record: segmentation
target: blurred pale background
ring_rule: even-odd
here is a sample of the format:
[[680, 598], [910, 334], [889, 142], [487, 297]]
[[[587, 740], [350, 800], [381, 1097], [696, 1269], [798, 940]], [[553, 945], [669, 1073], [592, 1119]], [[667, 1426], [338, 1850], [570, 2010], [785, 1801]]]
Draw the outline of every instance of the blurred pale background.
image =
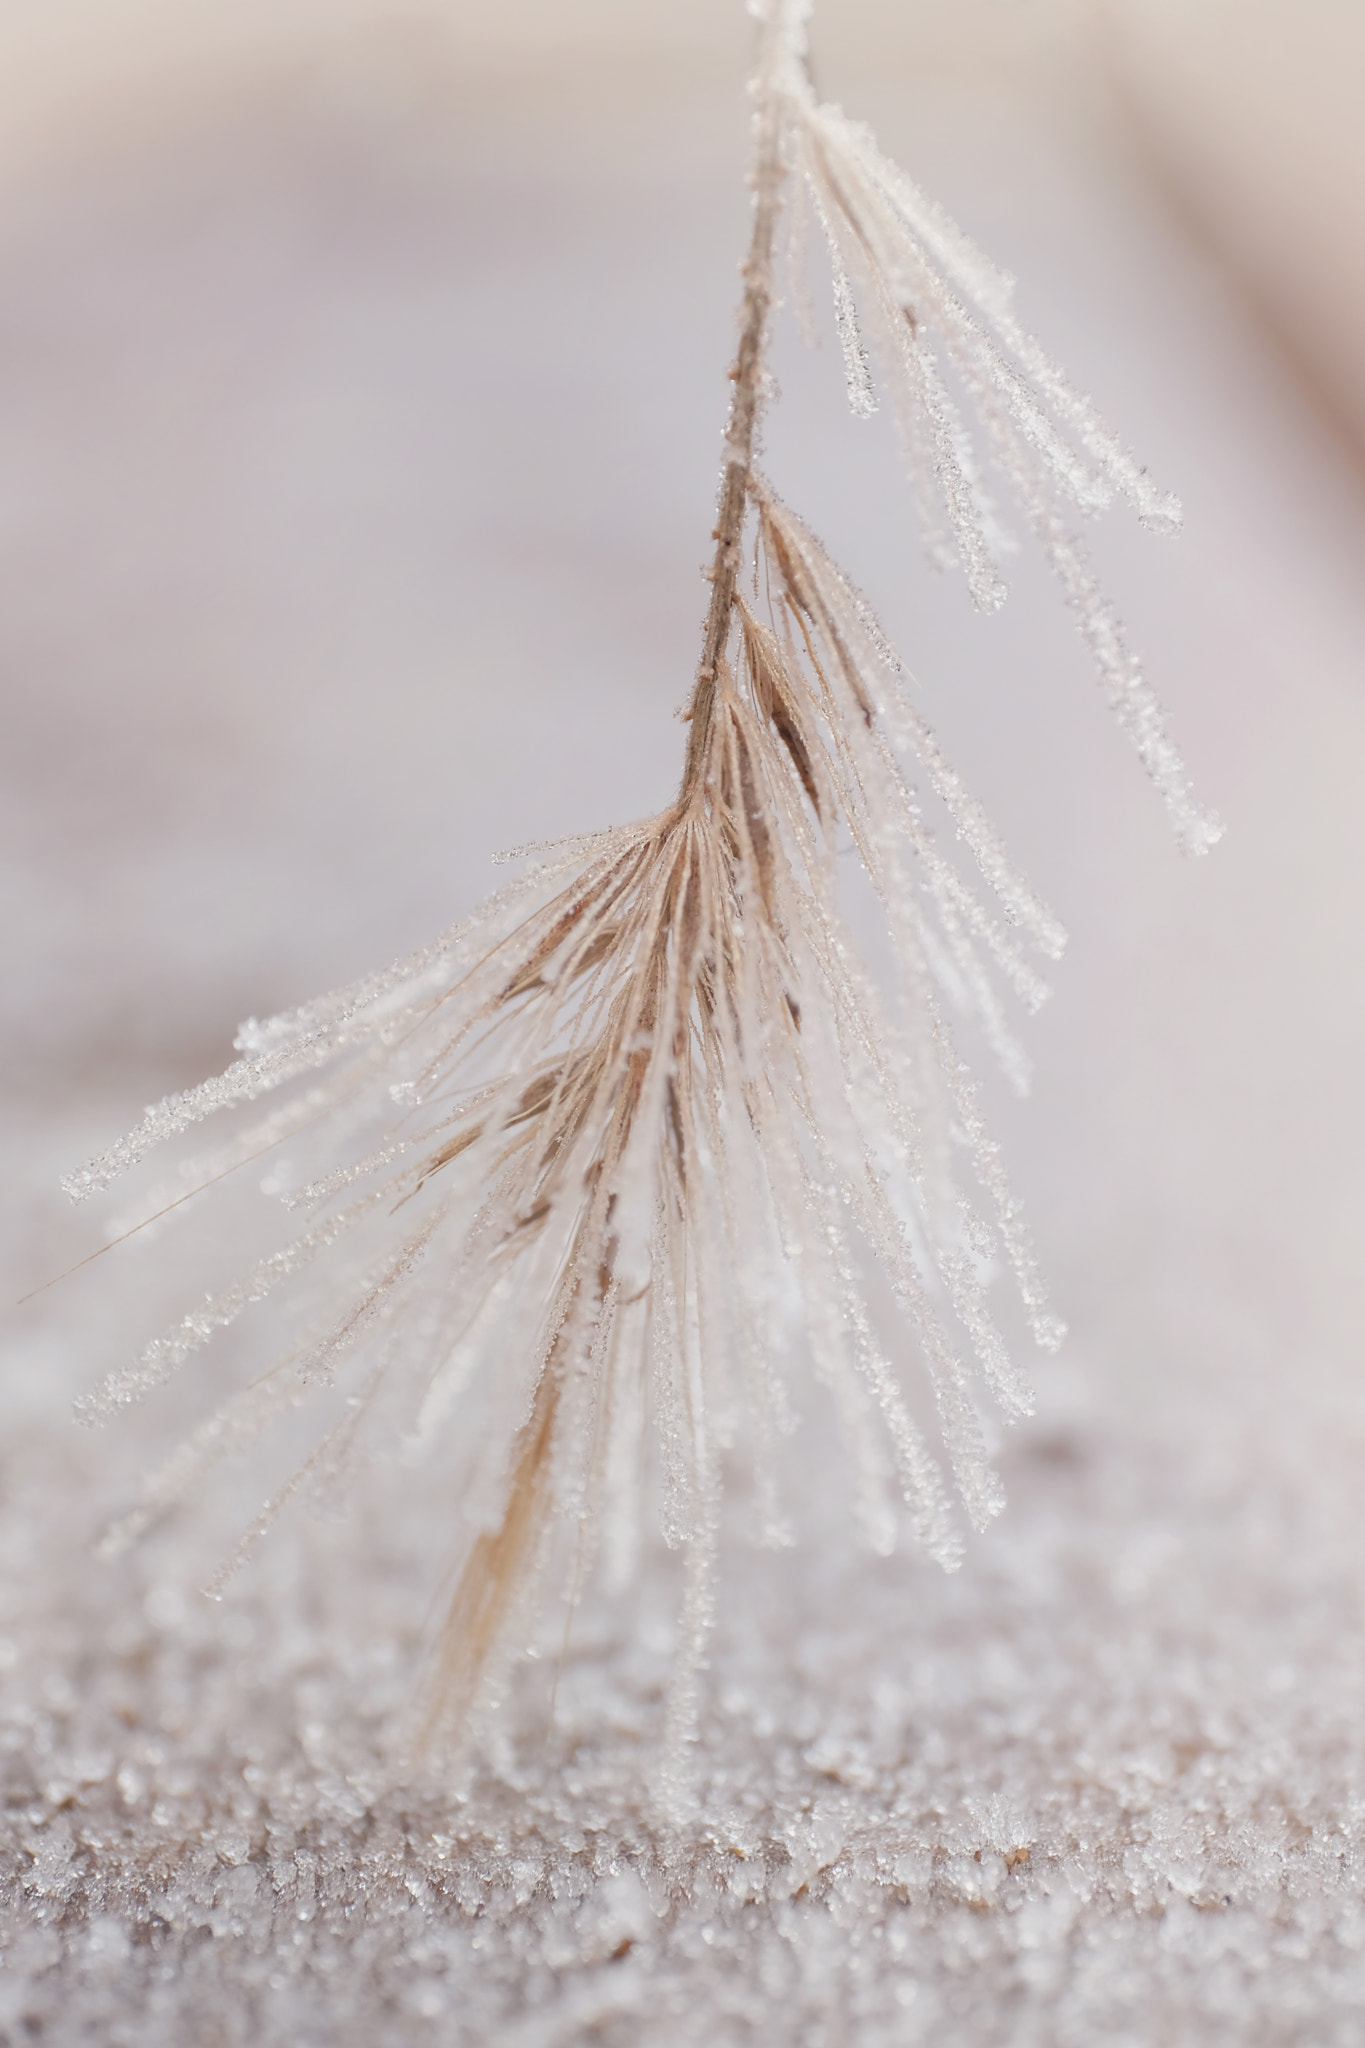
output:
[[[645, 813], [670, 789], [696, 643], [744, 212], [746, 23], [737, 0], [408, 0], [4, 0], [0, 8], [0, 636], [6, 1275], [14, 1295], [100, 1243], [98, 1219], [67, 1216], [54, 1185], [156, 1097], [226, 1062], [235, 1025], [386, 960], [447, 923], [490, 886], [492, 849]], [[1181, 862], [1045, 576], [1024, 556], [1009, 607], [987, 622], [923, 567], [885, 425], [848, 420], [832, 341], [808, 357], [784, 329], [767, 464], [868, 591], [919, 676], [929, 717], [1074, 935], [1053, 1005], [1027, 1028], [1039, 1085], [1026, 1106], [991, 1100], [1073, 1336], [1010, 1460], [1011, 1510], [953, 1582], [897, 1561], [831, 1602], [852, 1646], [820, 1667], [856, 1719], [872, 1660], [921, 1673], [943, 1804], [987, 1781], [1040, 1800], [1047, 1730], [1075, 1724], [1098, 1781], [1128, 1784], [1168, 1703], [1217, 1722], [1258, 1815], [1297, 1758], [1301, 1811], [1343, 1800], [1363, 1724], [1360, 1337], [1365, 1300], [1365, 976], [1360, 941], [1365, 819], [1365, 9], [1336, 0], [829, 0], [814, 23], [817, 76], [1020, 277], [1020, 310], [1187, 507], [1187, 534], [1159, 544], [1112, 516], [1093, 546], [1227, 839], [1206, 863]], [[87, 1560], [95, 1512], [148, 1457], [137, 1427], [78, 1436], [67, 1404], [193, 1292], [163, 1241], [129, 1246], [23, 1309], [8, 1340], [0, 1624], [11, 1689], [50, 1655], [78, 1655], [124, 1599]], [[1036, 1723], [1005, 1756], [998, 1665], [973, 1660], [1011, 1642]], [[1320, 1740], [1313, 1701], [1329, 1697], [1341, 1727]]]
[[[490, 848], [644, 810], [669, 783], [692, 648], [742, 208], [744, 18], [727, 0], [688, 5], [175, 4], [175, 0], [56, 0], [0, 10], [0, 571], [11, 936], [6, 1085], [78, 1152], [148, 1095], [218, 1062], [237, 1012], [272, 1008], [410, 943], [483, 891]], [[1097, 547], [1230, 840], [1206, 870], [1185, 870], [1093, 698], [1057, 605], [1027, 567], [1005, 619], [984, 624], [918, 567], [906, 501], [881, 438], [841, 419], [834, 365], [787, 348], [770, 456], [895, 625], [938, 721], [1078, 935], [1056, 1008], [1035, 1027], [1042, 1095], [1017, 1128], [1054, 1266], [1086, 1235], [1159, 1231], [1169, 1276], [1176, 1217], [1196, 1211], [1276, 1299], [1275, 1328], [1355, 1327], [1355, 1236], [1365, 1205], [1351, 1132], [1363, 1098], [1355, 1073], [1360, 490], [1354, 452], [1365, 443], [1365, 143], [1354, 111], [1365, 61], [1365, 16], [1330, 0], [982, 0], [969, 5], [844, 0], [815, 23], [820, 88], [849, 102], [1021, 277], [1024, 313], [1188, 503], [1188, 537], [1164, 550], [1111, 523]], [[13, 1245], [26, 1269], [53, 1225], [25, 1172]]]

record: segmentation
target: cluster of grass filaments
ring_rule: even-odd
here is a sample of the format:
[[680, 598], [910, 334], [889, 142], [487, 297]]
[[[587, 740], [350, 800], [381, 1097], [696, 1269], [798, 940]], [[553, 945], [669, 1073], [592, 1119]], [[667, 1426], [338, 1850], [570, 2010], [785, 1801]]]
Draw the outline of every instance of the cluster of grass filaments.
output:
[[[242, 1555], [292, 1493], [344, 1462], [372, 1412], [402, 1410], [410, 1448], [437, 1436], [453, 1412], [479, 1417], [463, 1506], [464, 1550], [425, 1688], [428, 1739], [466, 1732], [496, 1689], [567, 1532], [578, 1583], [596, 1546], [609, 1579], [627, 1580], [653, 1492], [666, 1540], [685, 1554], [685, 1589], [669, 1721], [674, 1759], [696, 1733], [698, 1673], [713, 1602], [723, 1472], [744, 1450], [761, 1541], [789, 1539], [780, 1449], [793, 1417], [792, 1373], [811, 1369], [834, 1399], [857, 1474], [857, 1511], [874, 1549], [889, 1550], [902, 1524], [946, 1567], [960, 1554], [953, 1494], [978, 1528], [1002, 1505], [977, 1410], [981, 1386], [1009, 1418], [1030, 1403], [987, 1307], [985, 1284], [1002, 1251], [1038, 1343], [1059, 1341], [1019, 1211], [946, 1023], [946, 1009], [974, 1018], [1017, 1087], [1027, 1079], [997, 983], [1033, 1008], [1047, 994], [1034, 958], [1056, 958], [1065, 934], [1016, 871], [910, 703], [899, 665], [861, 596], [755, 468], [783, 187], [803, 192], [826, 230], [854, 410], [872, 406], [853, 273], [926, 501], [934, 491], [979, 603], [998, 601], [996, 517], [928, 335], [934, 330], [1068, 592], [1110, 695], [1191, 847], [1211, 840], [1150, 694], [1069, 533], [1060, 501], [1092, 511], [1118, 488], [1158, 524], [1173, 511], [1014, 321], [1006, 283], [836, 109], [817, 107], [802, 68], [804, 6], [766, 0], [755, 97], [754, 210], [703, 641], [679, 795], [661, 816], [555, 849], [466, 923], [392, 969], [243, 1033], [228, 1072], [152, 1108], [139, 1129], [67, 1183], [79, 1198], [208, 1114], [274, 1098], [216, 1150], [185, 1164], [179, 1188], [198, 1188], [274, 1148], [324, 1167], [279, 1176], [307, 1228], [233, 1287], [206, 1299], [85, 1404], [103, 1416], [148, 1392], [247, 1310], [319, 1265], [329, 1272], [286, 1354], [175, 1452], [106, 1541], [118, 1550], [311, 1389], [348, 1375], [355, 1391], [312, 1457], [245, 1535]], [[896, 967], [890, 980], [865, 966], [849, 924], [835, 856], [851, 840], [878, 901]], [[909, 1336], [932, 1390], [939, 1446], [918, 1421], [897, 1360]], [[973, 882], [941, 848], [925, 816], [939, 804], [977, 871]], [[890, 1335], [868, 1305], [874, 1269], [899, 1325]]]

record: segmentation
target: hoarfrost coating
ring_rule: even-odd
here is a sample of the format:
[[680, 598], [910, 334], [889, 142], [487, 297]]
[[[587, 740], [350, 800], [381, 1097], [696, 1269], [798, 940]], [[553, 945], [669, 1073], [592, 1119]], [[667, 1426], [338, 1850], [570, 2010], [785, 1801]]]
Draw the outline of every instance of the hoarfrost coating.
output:
[[[1060, 1342], [1023, 1219], [947, 1020], [976, 1029], [1020, 1093], [1029, 1075], [997, 984], [1036, 1009], [1065, 933], [1013, 864], [908, 699], [903, 672], [863, 598], [755, 467], [783, 189], [804, 191], [828, 241], [851, 404], [865, 416], [875, 403], [866, 325], [934, 535], [945, 520], [978, 605], [1004, 598], [997, 562], [1009, 544], [930, 334], [983, 432], [986, 452], [1058, 571], [1110, 698], [1188, 848], [1204, 850], [1218, 827], [1194, 802], [1159, 709], [1067, 522], [1124, 495], [1149, 525], [1172, 527], [1179, 514], [1015, 321], [1006, 281], [838, 109], [817, 105], [802, 68], [805, 9], [763, 6], [754, 116], [753, 215], [703, 641], [679, 795], [660, 815], [555, 850], [462, 926], [383, 973], [241, 1033], [235, 1066], [149, 1110], [141, 1126], [67, 1184], [83, 1197], [206, 1117], [284, 1090], [283, 1100], [183, 1173], [168, 1206], [269, 1154], [268, 1186], [310, 1219], [290, 1242], [184, 1316], [84, 1404], [98, 1418], [144, 1395], [247, 1312], [270, 1303], [272, 1362], [165, 1462], [105, 1540], [115, 1552], [285, 1412], [339, 1385], [346, 1398], [305, 1463], [254, 1519], [226, 1573], [299, 1491], [334, 1483], [366, 1441], [444, 1457], [464, 1510], [464, 1550], [428, 1674], [421, 1740], [463, 1739], [485, 1721], [546, 1585], [626, 1580], [647, 1517], [684, 1553], [683, 1611], [667, 1716], [664, 1807], [687, 1810], [725, 1474], [744, 1467], [760, 1542], [791, 1540], [781, 1452], [807, 1378], [833, 1403], [856, 1475], [855, 1514], [873, 1550], [891, 1550], [902, 1528], [946, 1568], [962, 1551], [954, 1496], [977, 1529], [1003, 1504], [982, 1421], [982, 1398], [1008, 1421], [1031, 1404], [986, 1300], [997, 1259], [1009, 1270], [1035, 1342]], [[836, 855], [852, 846], [894, 964], [884, 973], [864, 959]], [[975, 879], [935, 835], [934, 817], [964, 848]]]

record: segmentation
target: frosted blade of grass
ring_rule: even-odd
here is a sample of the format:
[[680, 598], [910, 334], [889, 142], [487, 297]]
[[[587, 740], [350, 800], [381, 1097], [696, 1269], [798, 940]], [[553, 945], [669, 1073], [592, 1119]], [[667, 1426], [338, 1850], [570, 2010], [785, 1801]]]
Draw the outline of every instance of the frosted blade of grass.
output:
[[[1159, 531], [1178, 531], [1182, 517], [1178, 499], [1157, 487], [1105, 422], [1091, 399], [1074, 387], [1036, 339], [1024, 329], [1013, 309], [1013, 281], [995, 267], [936, 203], [930, 201], [901, 170], [882, 154], [866, 126], [848, 120], [837, 108], [810, 109], [806, 117], [825, 145], [891, 207], [926, 264], [936, 264], [943, 279], [994, 333], [1003, 348], [1016, 359], [1016, 391], [1025, 393], [1030, 385], [1040, 401], [1077, 440], [1113, 486], [1129, 499], [1145, 523]], [[1007, 372], [1003, 356], [994, 359]]]
[[1036, 521], [1047, 552], [1073, 610], [1081, 636], [1090, 651], [1107, 698], [1122, 728], [1163, 800], [1167, 813], [1183, 847], [1195, 856], [1208, 852], [1224, 834], [1221, 820], [1194, 798], [1189, 772], [1169, 733], [1166, 714], [1145, 678], [1141, 662], [1128, 643], [1121, 620], [1093, 580], [1082, 547], [1042, 502], [1036, 505]]
[[136, 1506], [113, 1523], [100, 1540], [98, 1555], [111, 1560], [124, 1553], [162, 1516], [189, 1496], [218, 1464], [243, 1450], [284, 1413], [305, 1398], [288, 1360], [265, 1377], [224, 1404], [143, 1483]]
[[99, 1389], [80, 1403], [77, 1411], [83, 1420], [98, 1421], [141, 1399], [172, 1376], [185, 1362], [208, 1343], [216, 1331], [229, 1327], [250, 1307], [266, 1299], [362, 1220], [375, 1204], [373, 1196], [346, 1209], [261, 1261], [244, 1279], [220, 1293], [212, 1294], [148, 1346], [133, 1366], [108, 1378]]
[[939, 206], [876, 149], [864, 128], [865, 146], [883, 187], [910, 228], [941, 263], [947, 276], [985, 312], [1001, 341], [1093, 457], [1134, 505], [1143, 521], [1155, 531], [1177, 532], [1184, 521], [1178, 497], [1158, 487], [1104, 421], [1091, 399], [1075, 388], [1037, 340], [1022, 327], [1013, 309], [1014, 280], [991, 264]]
[[825, 236], [832, 274], [836, 326], [843, 353], [848, 401], [851, 412], [857, 417], [871, 417], [877, 410], [872, 388], [869, 364], [859, 329], [855, 299], [836, 231], [818, 184], [808, 177], [807, 185]]
[[[405, 984], [410, 998], [439, 994], [446, 982], [465, 967], [471, 943], [482, 940], [530, 895], [583, 861], [578, 841], [573, 848], [512, 883], [441, 937], [384, 970], [264, 1023], [252, 1018], [239, 1028], [237, 1043], [247, 1056], [193, 1089], [173, 1094], [148, 1108], [141, 1123], [99, 1157], [62, 1180], [63, 1189], [74, 1202], [84, 1200], [139, 1162], [149, 1151], [217, 1111], [253, 1099], [329, 1061], [340, 1050], [382, 1029], [383, 1013], [363, 1016]], [[598, 862], [607, 860], [620, 844], [629, 842], [635, 827], [592, 836]]]
[[[864, 656], [859, 667], [863, 695], [882, 715], [894, 740], [921, 764], [983, 875], [1012, 921], [1019, 923], [1049, 957], [1059, 958], [1066, 945], [1066, 932], [1009, 859], [982, 807], [969, 795], [959, 775], [951, 769], [930, 729], [905, 701], [901, 666], [860, 596], [851, 587], [811, 530], [774, 497], [763, 497], [763, 515], [780, 558], [798, 564], [802, 572], [795, 592], [816, 618], [834, 654], [842, 650], [853, 660], [860, 645]], [[889, 693], [881, 684], [882, 675], [898, 686]]]

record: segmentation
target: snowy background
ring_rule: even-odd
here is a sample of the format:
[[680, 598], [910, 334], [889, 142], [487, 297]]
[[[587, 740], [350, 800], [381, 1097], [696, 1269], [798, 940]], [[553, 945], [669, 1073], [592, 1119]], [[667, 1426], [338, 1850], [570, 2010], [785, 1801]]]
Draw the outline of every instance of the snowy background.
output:
[[[1345, 7], [1210, 0], [831, 2], [816, 26], [817, 77], [1021, 279], [1021, 312], [1186, 505], [1186, 535], [1158, 543], [1112, 516], [1093, 545], [1227, 840], [1205, 863], [1180, 860], [1041, 568], [1022, 557], [1006, 611], [987, 621], [923, 566], [886, 426], [847, 418], [833, 337], [812, 357], [784, 330], [767, 466], [866, 589], [919, 677], [927, 715], [1073, 936], [1054, 1002], [1029, 1028], [1035, 1096], [991, 1103], [1072, 1336], [1003, 1457], [1011, 1507], [957, 1575], [857, 1552], [837, 1485], [808, 1444], [803, 1550], [729, 1559], [710, 1683], [706, 1839], [667, 1839], [646, 1818], [668, 1605], [584, 1619], [544, 1742], [461, 1793], [394, 1773], [381, 1741], [406, 1692], [441, 1531], [380, 1484], [342, 1525], [287, 1529], [222, 1608], [193, 1596], [207, 1532], [191, 1517], [117, 1570], [92, 1560], [100, 1520], [206, 1400], [206, 1381], [98, 1436], [71, 1424], [70, 1402], [192, 1296], [208, 1223], [117, 1249], [8, 1318], [0, 1527], [1, 2041], [1115, 2043], [1355, 2041], [1365, 1992], [1365, 1261], [1365, 964], [1359, 939], [1365, 848], [1365, 276], [1358, 104], [1365, 36]], [[66, 1211], [55, 1183], [162, 1095], [227, 1062], [234, 1026], [388, 960], [479, 900], [494, 848], [645, 814], [674, 784], [700, 617], [744, 205], [746, 23], [728, 4], [463, 8], [52, 3], [0, 11], [0, 622], [6, 1299], [97, 1247], [102, 1220]]]

